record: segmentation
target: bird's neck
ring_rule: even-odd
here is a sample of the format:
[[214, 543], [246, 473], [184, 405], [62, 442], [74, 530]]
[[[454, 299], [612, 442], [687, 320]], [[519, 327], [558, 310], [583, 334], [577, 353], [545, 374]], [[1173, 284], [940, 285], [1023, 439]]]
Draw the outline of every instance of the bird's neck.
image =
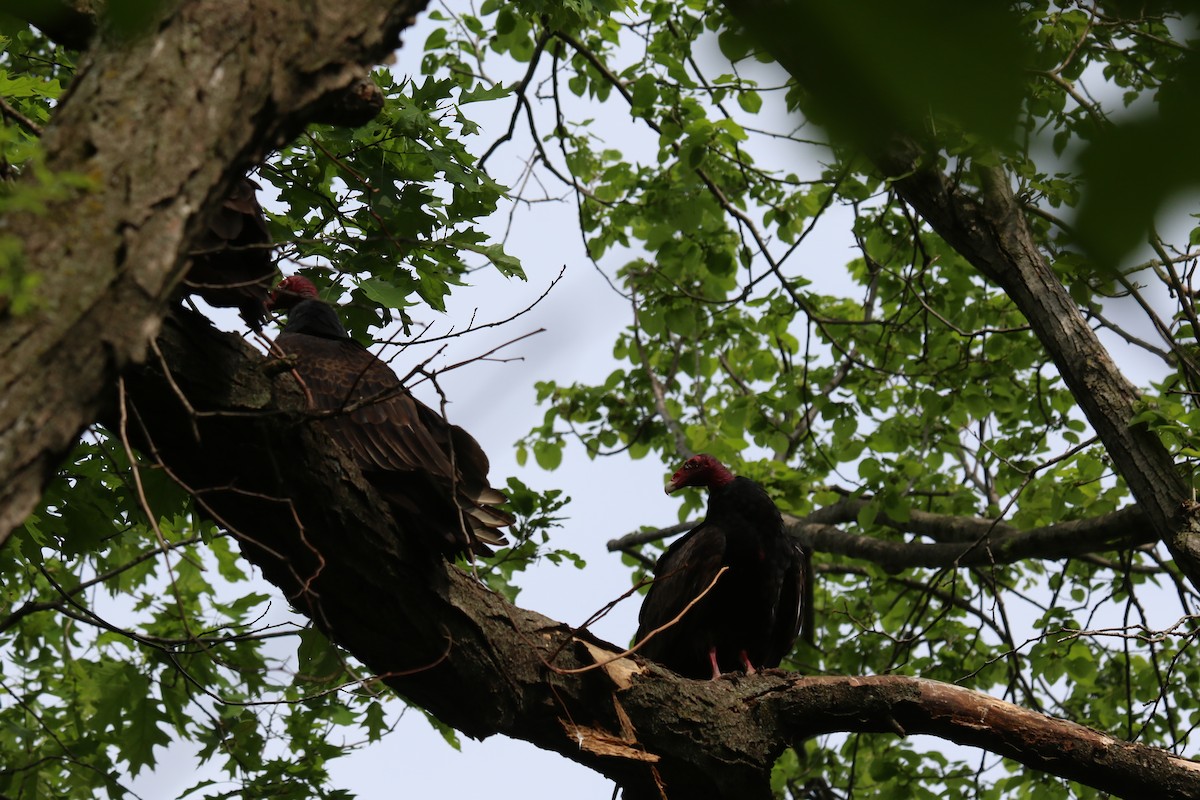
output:
[[296, 304], [288, 313], [288, 321], [283, 330], [286, 333], [299, 333], [333, 339], [345, 339], [349, 336], [332, 306], [318, 299], [306, 299]]
[[753, 524], [755, 530], [770, 530], [778, 528], [782, 524], [779, 510], [761, 485], [749, 478], [739, 477], [720, 487], [715, 487], [710, 490], [708, 512], [711, 517], [714, 513], [720, 516], [730, 515], [739, 517]]
[[710, 470], [708, 478], [708, 486], [710, 490], [725, 487], [733, 483], [735, 477], [724, 465], [718, 464]]

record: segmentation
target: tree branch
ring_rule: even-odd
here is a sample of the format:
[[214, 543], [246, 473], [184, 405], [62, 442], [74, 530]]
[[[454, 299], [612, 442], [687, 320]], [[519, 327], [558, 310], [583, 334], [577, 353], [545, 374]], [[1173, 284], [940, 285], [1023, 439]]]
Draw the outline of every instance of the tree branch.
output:
[[[759, 713], [789, 720], [791, 733], [799, 739], [830, 732], [825, 714], [844, 711], [837, 729], [912, 735], [921, 733], [939, 736], [963, 745], [982, 747], [1031, 767], [1094, 787], [1105, 786], [1105, 791], [1126, 798], [1152, 792], [1156, 797], [1189, 798], [1200, 778], [1200, 764], [1158, 749], [1126, 742], [1069, 721], [1052, 718], [968, 689], [937, 682], [896, 676], [854, 678], [788, 678], [779, 695], [765, 691], [761, 696], [765, 708]], [[1154, 789], [1141, 782], [1152, 777], [1156, 784]], [[811, 714], [815, 707], [821, 708], [822, 715]]]
[[402, 695], [463, 732], [479, 739], [498, 733], [526, 740], [597, 770], [622, 785], [629, 800], [666, 797], [767, 800], [771, 764], [785, 748], [813, 736], [836, 731], [871, 731], [890, 734], [927, 733], [1003, 754], [1030, 766], [1114, 792], [1135, 785], [1162, 797], [1195, 796], [1200, 790], [1200, 771], [1182, 759], [949, 685], [901, 677], [806, 678], [795, 675], [763, 674], [716, 681], [690, 681], [636, 659], [618, 657], [624, 649], [510, 604], [425, 548], [421, 531], [398, 530], [373, 489], [306, 416], [303, 395], [287, 372], [267, 378], [261, 356], [238, 337], [216, 331], [197, 315], [181, 313], [168, 319], [158, 342], [174, 376], [174, 387], [157, 360], [126, 375], [129, 396], [143, 425], [141, 449], [160, 458], [240, 540], [244, 553], [300, 609]]
[[[851, 534], [834, 525], [855, 522], [868, 501], [861, 498], [847, 498], [800, 518], [785, 516], [790, 534], [815, 551], [849, 556], [876, 563], [891, 573], [910, 568], [945, 568], [1011, 563], [1032, 558], [1045, 559], [1079, 558], [1099, 552], [1127, 549], [1157, 542], [1157, 535], [1146, 523], [1145, 513], [1135, 505], [1098, 517], [1021, 530], [999, 521], [985, 518], [948, 516], [913, 510], [907, 522], [897, 522], [880, 513], [875, 522], [900, 532], [930, 537], [935, 543], [894, 541], [863, 534]], [[645, 542], [656, 541], [694, 527], [694, 523], [683, 523], [656, 530], [634, 532], [608, 542], [608, 551], [621, 551]]]
[[1013, 195], [1006, 175], [998, 168], [980, 168], [984, 189], [978, 200], [929, 166], [929, 155], [910, 142], [901, 142], [874, 159], [886, 175], [902, 176], [894, 180], [898, 191], [944, 239], [986, 276], [1002, 288], [1025, 315], [1139, 503], [1156, 535], [1162, 539], [1194, 586], [1200, 586], [1200, 542], [1194, 514], [1186, 513], [1184, 505], [1191, 493], [1162, 442], [1144, 424], [1133, 425], [1138, 393], [1118, 369], [1035, 244], [1023, 210]]

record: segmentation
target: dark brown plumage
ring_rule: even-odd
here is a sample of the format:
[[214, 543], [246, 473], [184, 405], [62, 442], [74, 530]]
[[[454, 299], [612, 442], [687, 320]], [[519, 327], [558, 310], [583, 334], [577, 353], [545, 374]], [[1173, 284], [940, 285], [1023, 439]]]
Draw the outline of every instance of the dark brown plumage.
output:
[[269, 232], [263, 210], [257, 199], [258, 184], [248, 178], [243, 178], [236, 183], [223, 203], [210, 220], [204, 234], [196, 244], [192, 264], [184, 280], [185, 291], [199, 296], [212, 306], [238, 308], [241, 316], [251, 329], [258, 331], [265, 316], [267, 299], [277, 271], [271, 257]]
[[714, 457], [703, 453], [688, 460], [665, 487], [668, 494], [685, 486], [708, 486], [710, 494], [706, 519], [670, 546], [656, 564], [654, 581], [642, 604], [636, 641], [641, 642], [647, 635], [670, 622], [709, 586], [722, 567], [729, 567], [709, 592], [674, 624], [654, 636], [638, 652], [688, 678], [715, 678], [726, 672], [777, 666], [790, 652], [804, 622], [809, 563], [805, 550], [785, 533], [780, 512], [759, 483], [733, 475]]
[[289, 309], [288, 323], [276, 340], [277, 347], [295, 359], [295, 368], [317, 409], [336, 412], [320, 421], [334, 439], [354, 460], [389, 503], [401, 522], [419, 531], [437, 533], [441, 550], [449, 554], [490, 553], [488, 546], [506, 544], [498, 528], [513, 523], [510, 514], [494, 507], [507, 499], [487, 483], [488, 459], [474, 437], [413, 397], [390, 368], [347, 334], [332, 306], [320, 300], [315, 286], [306, 278], [295, 276], [283, 280], [271, 295], [270, 307]]

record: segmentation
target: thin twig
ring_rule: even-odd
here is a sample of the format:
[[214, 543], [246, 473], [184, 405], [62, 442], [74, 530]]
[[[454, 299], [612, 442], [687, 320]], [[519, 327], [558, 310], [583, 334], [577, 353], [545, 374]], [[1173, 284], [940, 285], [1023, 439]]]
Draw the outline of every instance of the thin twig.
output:
[[36, 136], [40, 137], [43, 132], [42, 128], [35, 122], [9, 104], [4, 98], [0, 98], [0, 116], [14, 121]]
[[185, 610], [183, 606], [182, 593], [179, 588], [174, 566], [169, 557], [170, 549], [158, 523], [157, 515], [151, 507], [145, 493], [137, 458], [129, 441], [127, 428], [128, 414], [125, 380], [121, 376], [118, 380], [119, 424], [119, 435], [130, 466], [139, 503], [159, 543], [169, 575], [174, 597], [179, 614], [180, 621], [186, 633], [190, 636], [194, 636]]
[[660, 633], [675, 625], [701, 600], [713, 589], [722, 575], [728, 571], [729, 567], [723, 566], [712, 579], [705, 589], [684, 607], [674, 618], [653, 630], [629, 649], [604, 660], [582, 668], [568, 669], [558, 668], [546, 663], [556, 674], [567, 675], [580, 674], [598, 669], [635, 653], [644, 645]]

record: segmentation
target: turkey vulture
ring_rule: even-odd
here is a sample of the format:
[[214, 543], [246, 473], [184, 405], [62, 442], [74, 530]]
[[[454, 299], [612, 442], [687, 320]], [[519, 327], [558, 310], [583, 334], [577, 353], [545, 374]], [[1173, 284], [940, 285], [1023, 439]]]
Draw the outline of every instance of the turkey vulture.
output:
[[320, 300], [315, 285], [305, 277], [295, 276], [284, 279], [270, 295], [269, 307], [289, 310], [287, 323], [275, 344], [295, 361], [295, 370], [318, 410], [334, 412], [321, 421], [331, 436], [354, 460], [387, 501], [401, 522], [420, 531], [436, 532], [446, 554], [492, 553], [487, 546], [507, 543], [497, 528], [513, 523], [513, 517], [493, 505], [505, 502], [506, 497], [487, 483], [488, 459], [475, 439], [412, 396], [390, 368], [347, 334], [332, 306]]
[[212, 306], [238, 308], [241, 317], [252, 330], [259, 331], [266, 311], [266, 302], [276, 271], [271, 257], [269, 233], [263, 211], [255, 193], [260, 187], [253, 180], [243, 177], [234, 186], [220, 208], [209, 221], [207, 229], [197, 243], [191, 266], [184, 280], [187, 293], [198, 295]]
[[688, 678], [703, 678], [741, 669], [753, 673], [755, 668], [776, 667], [790, 651], [802, 626], [809, 571], [808, 557], [803, 548], [786, 534], [779, 510], [761, 486], [748, 478], [735, 476], [713, 456], [704, 453], [688, 459], [665, 487], [668, 494], [686, 486], [708, 486], [709, 501], [706, 519], [670, 546], [655, 565], [655, 578], [641, 606], [636, 642], [673, 620], [711, 584], [723, 566], [728, 568], [707, 594], [671, 626], [659, 632], [640, 649], [641, 654]]

